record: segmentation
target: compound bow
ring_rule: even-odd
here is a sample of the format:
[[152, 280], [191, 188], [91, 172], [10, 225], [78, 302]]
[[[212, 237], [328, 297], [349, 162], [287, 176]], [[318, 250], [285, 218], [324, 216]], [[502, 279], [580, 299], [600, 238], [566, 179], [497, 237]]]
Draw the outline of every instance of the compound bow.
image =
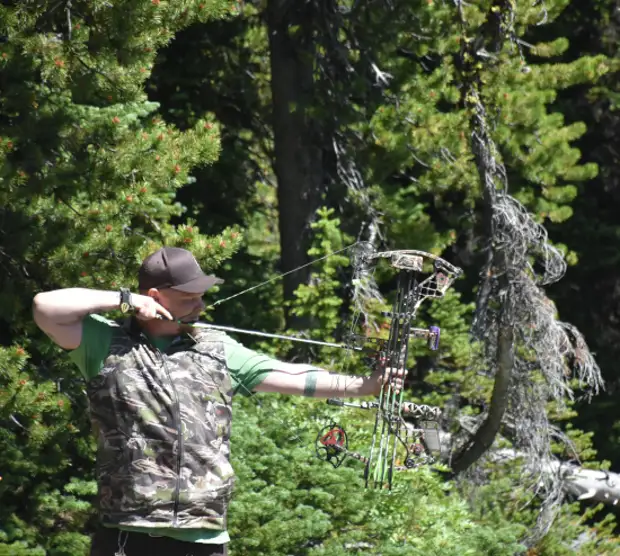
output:
[[[418, 309], [425, 299], [442, 297], [456, 278], [462, 273], [461, 269], [434, 255], [422, 251], [405, 250], [380, 252], [364, 256], [363, 265], [370, 265], [381, 259], [388, 259], [392, 267], [398, 270], [398, 287], [392, 311], [383, 314], [390, 319], [389, 335], [387, 339], [351, 334], [348, 339], [354, 349], [362, 349], [370, 343], [375, 352], [375, 366], [380, 366], [383, 372], [382, 386], [377, 400], [373, 402], [349, 403], [339, 399], [328, 399], [327, 404], [376, 411], [375, 422], [369, 456], [348, 449], [348, 437], [343, 427], [333, 422], [320, 431], [316, 439], [316, 452], [318, 457], [330, 463], [337, 468], [349, 456], [365, 464], [364, 474], [366, 486], [376, 488], [392, 487], [393, 472], [418, 468], [422, 465], [433, 463], [440, 449], [438, 421], [442, 411], [438, 408], [403, 401], [404, 390], [398, 391], [393, 387], [397, 369], [402, 369], [406, 365], [410, 338], [425, 338], [430, 349], [438, 350], [440, 338], [440, 327], [432, 326], [427, 329], [414, 328], [412, 324], [416, 318]], [[402, 456], [397, 464], [398, 448], [402, 448]]]

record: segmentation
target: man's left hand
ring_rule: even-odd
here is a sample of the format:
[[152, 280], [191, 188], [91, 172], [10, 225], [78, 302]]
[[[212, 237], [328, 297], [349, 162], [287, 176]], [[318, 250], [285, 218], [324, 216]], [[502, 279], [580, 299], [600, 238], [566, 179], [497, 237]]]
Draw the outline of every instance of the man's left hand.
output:
[[406, 377], [408, 372], [407, 369], [401, 368], [384, 368], [380, 365], [371, 375], [374, 390], [373, 394], [377, 395], [380, 393], [382, 385], [391, 382], [394, 391], [397, 395], [403, 389]]

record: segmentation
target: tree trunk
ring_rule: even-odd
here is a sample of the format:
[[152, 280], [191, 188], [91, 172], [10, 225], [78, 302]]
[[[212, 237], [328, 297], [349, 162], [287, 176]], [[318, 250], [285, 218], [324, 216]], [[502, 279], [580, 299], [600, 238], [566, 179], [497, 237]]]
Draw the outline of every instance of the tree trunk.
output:
[[500, 429], [505, 412], [508, 405], [508, 391], [514, 363], [513, 358], [513, 352], [514, 332], [512, 326], [503, 319], [504, 311], [502, 309], [497, 340], [498, 344], [494, 385], [488, 411], [485, 420], [470, 440], [454, 457], [452, 467], [453, 472], [458, 474], [466, 470], [482, 457], [491, 447]]
[[[319, 125], [308, 111], [313, 92], [313, 57], [311, 32], [311, 14], [304, 13], [312, 8], [310, 4], [300, 6], [276, 0], [270, 0], [268, 8], [268, 26], [270, 49], [275, 165], [275, 172], [278, 184], [279, 225], [281, 254], [281, 272], [287, 272], [308, 262], [307, 252], [310, 236], [310, 223], [317, 210], [323, 183], [323, 158]], [[284, 301], [290, 301], [299, 285], [308, 281], [310, 269], [304, 269], [283, 277]], [[304, 323], [293, 317], [286, 311], [287, 325], [296, 328], [304, 328]]]
[[[563, 492], [579, 501], [585, 501], [598, 502], [615, 506], [620, 503], [620, 474], [604, 470], [588, 469], [572, 463], [563, 461], [552, 457], [546, 460], [534, 462], [527, 453], [508, 448], [497, 449], [491, 448], [486, 453], [486, 457], [490, 461], [498, 463], [523, 459], [523, 471], [528, 472], [537, 472], [545, 476], [561, 477], [561, 484]], [[450, 450], [453, 440], [450, 432], [440, 431], [439, 436], [441, 459], [443, 463], [450, 465], [451, 455]], [[471, 418], [462, 418], [458, 420], [462, 427], [467, 430], [472, 428]]]
[[[565, 493], [569, 494], [580, 501], [588, 500], [616, 506], [620, 500], [620, 475], [610, 471], [587, 469], [571, 463], [567, 463], [556, 459], [550, 459], [531, 466], [532, 468], [541, 469], [542, 474], [549, 475], [559, 475], [562, 479], [562, 487]], [[497, 462], [516, 459], [521, 457], [525, 459], [525, 467], [527, 471], [529, 464], [527, 454], [508, 449], [502, 449], [489, 452], [489, 459]]]
[[[497, 198], [498, 192], [496, 188], [502, 180], [496, 168], [502, 163], [492, 159], [495, 150], [493, 140], [488, 131], [486, 116], [481, 106], [475, 106], [476, 101], [481, 103], [480, 96], [481, 81], [477, 73], [469, 68], [472, 74], [463, 89], [462, 98], [472, 111], [470, 122], [472, 151], [479, 176], [483, 195], [483, 214], [485, 241], [489, 255], [488, 274], [481, 285], [477, 311], [485, 311], [493, 290], [500, 305], [498, 313], [498, 325], [494, 365], [495, 375], [494, 386], [486, 418], [469, 442], [454, 456], [452, 468], [455, 473], [461, 473], [473, 465], [491, 447], [500, 428], [508, 403], [508, 392], [514, 364], [514, 325], [511, 318], [510, 281], [510, 270], [504, 246], [496, 246], [495, 213], [497, 206]], [[497, 52], [501, 49], [500, 29], [501, 19], [497, 14], [505, 11], [501, 0], [489, 11], [486, 28], [481, 34], [484, 40], [486, 34], [490, 35], [491, 50]], [[476, 60], [476, 53], [471, 45], [463, 44], [463, 52], [472, 60]], [[494, 7], [499, 7], [499, 12], [494, 11]]]

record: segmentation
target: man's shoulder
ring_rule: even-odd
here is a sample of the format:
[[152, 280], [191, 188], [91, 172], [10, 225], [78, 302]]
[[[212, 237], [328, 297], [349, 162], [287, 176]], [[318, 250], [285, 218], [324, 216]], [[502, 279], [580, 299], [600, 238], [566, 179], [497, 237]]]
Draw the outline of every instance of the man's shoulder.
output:
[[202, 351], [209, 352], [218, 351], [223, 349], [223, 344], [227, 342], [227, 335], [219, 331], [205, 328], [197, 328], [188, 333], [185, 337], [187, 347], [192, 350], [201, 352]]
[[199, 343], [203, 342], [212, 343], [220, 342], [229, 343], [235, 343], [235, 340], [222, 331], [206, 327], [195, 327], [187, 335], [192, 338], [194, 343]]
[[127, 336], [123, 322], [119, 322], [98, 314], [90, 314], [83, 320], [82, 339], [81, 346], [87, 349], [94, 349], [99, 356], [108, 350], [111, 344], [118, 340], [118, 338]]
[[194, 352], [219, 359], [228, 366], [229, 361], [240, 349], [247, 351], [241, 344], [223, 331], [206, 328], [196, 328], [187, 336], [182, 349], [188, 349]]
[[99, 314], [89, 314], [83, 319], [82, 334], [80, 344], [76, 349], [70, 352], [70, 357], [78, 367], [87, 380], [91, 379], [99, 373], [103, 362], [109, 352], [110, 346], [116, 330], [120, 329], [119, 324]]

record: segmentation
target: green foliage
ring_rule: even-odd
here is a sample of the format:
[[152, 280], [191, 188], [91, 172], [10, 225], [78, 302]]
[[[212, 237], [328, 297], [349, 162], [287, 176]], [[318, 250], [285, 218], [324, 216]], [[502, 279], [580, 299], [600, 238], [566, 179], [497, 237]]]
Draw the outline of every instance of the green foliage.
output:
[[341, 285], [338, 275], [342, 273], [342, 268], [348, 266], [350, 259], [350, 253], [338, 254], [330, 254], [343, 250], [345, 241], [350, 244], [350, 238], [344, 238], [340, 228], [341, 221], [337, 218], [333, 218], [334, 209], [321, 208], [317, 214], [317, 219], [311, 226], [314, 231], [315, 245], [308, 251], [308, 255], [314, 260], [329, 257], [312, 265], [313, 270], [308, 284], [303, 284], [296, 290], [296, 298], [293, 304], [293, 315], [310, 317], [312, 324], [309, 334], [326, 341], [333, 340], [333, 334], [338, 328], [340, 324], [341, 309], [343, 302], [337, 290]]
[[446, 555], [471, 554], [513, 555], [519, 551], [518, 537], [523, 531], [522, 525], [496, 521], [488, 527], [484, 519], [476, 519], [457, 491], [427, 468], [397, 478], [397, 486], [390, 492], [363, 489], [361, 465], [353, 461], [336, 470], [312, 457], [314, 437], [327, 418], [325, 411], [317, 409], [317, 400], [299, 401], [293, 406], [281, 396], [260, 396], [260, 406], [252, 399], [236, 400], [233, 433], [236, 442], [232, 460], [239, 479], [231, 508], [231, 555], [275, 556], [289, 554], [334, 556], [362, 552], [417, 556], [429, 554]]
[[[601, 504], [585, 510], [577, 503], [567, 503], [558, 508], [552, 527], [530, 552], [542, 556], [567, 556], [571, 555], [588, 556], [592, 554], [616, 554], [620, 548], [620, 540], [614, 532], [616, 525], [613, 516], [607, 513]], [[536, 524], [538, 519], [546, 517], [540, 514], [539, 500], [533, 497], [533, 492], [515, 488], [514, 476], [520, 472], [513, 462], [506, 465], [496, 465], [490, 471], [489, 482], [483, 486], [472, 487], [466, 484], [462, 485], [463, 494], [468, 500], [474, 516], [483, 520], [492, 527], [494, 522], [500, 526], [505, 522], [522, 524], [529, 532]], [[530, 503], [524, 504], [527, 499]], [[595, 522], [595, 527], [590, 526]]]
[[[4, 425], [0, 429], [0, 467], [1, 473], [0, 490], [2, 525], [0, 532], [0, 553], [8, 546], [30, 556], [42, 554], [43, 535], [45, 531], [67, 528], [65, 538], [82, 545], [88, 539], [80, 532], [93, 513], [89, 498], [93, 493], [92, 488], [71, 490], [69, 483], [62, 486], [69, 473], [80, 468], [91, 453], [79, 438], [79, 428], [85, 423], [72, 410], [71, 399], [58, 391], [53, 382], [41, 379], [29, 364], [27, 353], [23, 347], [16, 345], [0, 349], [0, 421]], [[22, 500], [29, 500], [25, 506]]]
[[[242, 6], [220, 0], [138, 1], [74, 3], [69, 14], [52, 2], [3, 2], [0, 13], [0, 115], [0, 301], [4, 309], [0, 327], [0, 556], [86, 555], [94, 518], [94, 448], [81, 381], [63, 353], [36, 329], [29, 314], [32, 297], [37, 291], [70, 285], [114, 290], [121, 285], [135, 286], [135, 271], [143, 256], [163, 244], [190, 247], [206, 268], [225, 276], [220, 298], [275, 278], [280, 266], [273, 153], [268, 39], [262, 3]], [[441, 405], [456, 399], [463, 414], [479, 414], [489, 399], [493, 381], [479, 372], [478, 348], [469, 338], [479, 257], [479, 179], [472, 160], [468, 114], [460, 94], [458, 58], [462, 42], [478, 34], [490, 1], [465, 6], [465, 29], [458, 26], [454, 2], [395, 1], [392, 9], [370, 3], [347, 17], [344, 30], [361, 41], [338, 50], [355, 68], [335, 81], [307, 107], [316, 124], [355, 135], [355, 160], [370, 188], [361, 192], [331, 186], [315, 219], [309, 258], [318, 259], [351, 243], [368, 203], [380, 214], [390, 246], [431, 251], [465, 267], [467, 275], [443, 299], [424, 307], [416, 325], [440, 324], [443, 344], [437, 353], [415, 345], [410, 353], [411, 399]], [[398, 477], [393, 493], [364, 491], [361, 464], [350, 459], [337, 470], [313, 457], [315, 434], [334, 418], [350, 432], [350, 448], [361, 451], [369, 446], [372, 418], [368, 414], [329, 409], [319, 401], [262, 395], [235, 401], [233, 456], [239, 479], [230, 514], [233, 555], [380, 553], [386, 555], [519, 554], [521, 540], [536, 523], [538, 502], [517, 487], [519, 466], [489, 466], [484, 487], [448, 482], [429, 468]], [[576, 90], [601, 91], [599, 80], [614, 94], [610, 73], [617, 66], [594, 47], [583, 56], [574, 29], [554, 26], [569, 0], [545, 1], [549, 23], [529, 37], [540, 18], [540, 7], [518, 4], [516, 23], [527, 65], [508, 44], [496, 69], [483, 73], [480, 85], [512, 191], [542, 222], [553, 223], [568, 251], [577, 247], [590, 272], [598, 272], [600, 251], [591, 244], [617, 240], [617, 204], [596, 208], [594, 216], [607, 216], [604, 225], [595, 224], [587, 184], [603, 179], [589, 152], [606, 139], [591, 139], [580, 115], [566, 100]], [[309, 318], [308, 338], [340, 341], [351, 326], [349, 256], [346, 252], [317, 262], [292, 304], [294, 315]], [[564, 506], [551, 530], [529, 553], [543, 555], [616, 553], [612, 519], [574, 504]], [[277, 279], [265, 287], [211, 311], [210, 318], [271, 331], [283, 328], [283, 301]], [[291, 343], [257, 342], [253, 346], [284, 358], [291, 354], [341, 372], [365, 373], [363, 358], [325, 348], [293, 352]], [[576, 455], [553, 447], [560, 458], [577, 456], [599, 469], [590, 433], [571, 424], [579, 407], [572, 404], [564, 412], [552, 406], [549, 411], [575, 444]], [[369, 59], [392, 76], [384, 96], [367, 78]], [[589, 275], [564, 297], [581, 314], [574, 292], [589, 289], [594, 280]], [[394, 292], [390, 274], [379, 271], [376, 278], [388, 301]], [[604, 427], [612, 402], [599, 420], [584, 423], [584, 428]], [[610, 269], [619, 257], [613, 249], [602, 249]], [[324, 44], [308, 57], [328, 55]], [[386, 307], [372, 306], [369, 312], [376, 317]], [[609, 155], [607, 173], [617, 157]], [[604, 346], [618, 344], [611, 335]]]
[[[401, 244], [413, 235], [420, 248], [442, 252], [477, 222], [473, 209], [480, 195], [477, 176], [469, 146], [469, 114], [463, 108], [456, 65], [460, 39], [455, 40], [454, 9], [446, 4], [432, 3], [430, 8], [420, 8], [423, 14], [432, 11], [431, 29], [424, 27], [423, 17], [408, 34], [403, 32], [399, 46], [411, 54], [408, 58], [394, 58], [387, 42], [385, 56], [380, 59], [382, 69], [396, 75], [389, 91], [400, 98], [398, 104], [379, 106], [364, 130], [376, 139], [368, 149], [368, 177], [386, 210], [391, 236]], [[568, 63], [531, 63], [524, 72], [524, 63], [513, 49], [508, 47], [499, 64], [482, 75], [480, 89], [492, 119], [493, 133], [508, 171], [511, 190], [541, 220], [564, 221], [572, 215], [570, 205], [576, 194], [574, 183], [590, 179], [597, 174], [596, 164], [583, 164], [573, 143], [586, 132], [582, 122], [565, 125], [563, 115], [552, 108], [560, 90], [583, 83], [595, 82], [609, 71], [610, 63], [605, 56], [585, 56]], [[465, 9], [467, 26], [464, 32], [473, 40], [483, 22], [488, 2]], [[536, 44], [533, 50], [538, 59], [557, 55], [566, 43], [563, 38], [551, 44]], [[523, 29], [536, 11], [520, 5], [516, 11], [518, 29]], [[436, 62], [425, 71], [416, 61], [421, 54]], [[440, 211], [443, 226], [439, 231], [428, 210]], [[559, 10], [560, 2], [546, 8], [549, 14]], [[430, 37], [425, 41], [419, 41], [419, 34]]]

